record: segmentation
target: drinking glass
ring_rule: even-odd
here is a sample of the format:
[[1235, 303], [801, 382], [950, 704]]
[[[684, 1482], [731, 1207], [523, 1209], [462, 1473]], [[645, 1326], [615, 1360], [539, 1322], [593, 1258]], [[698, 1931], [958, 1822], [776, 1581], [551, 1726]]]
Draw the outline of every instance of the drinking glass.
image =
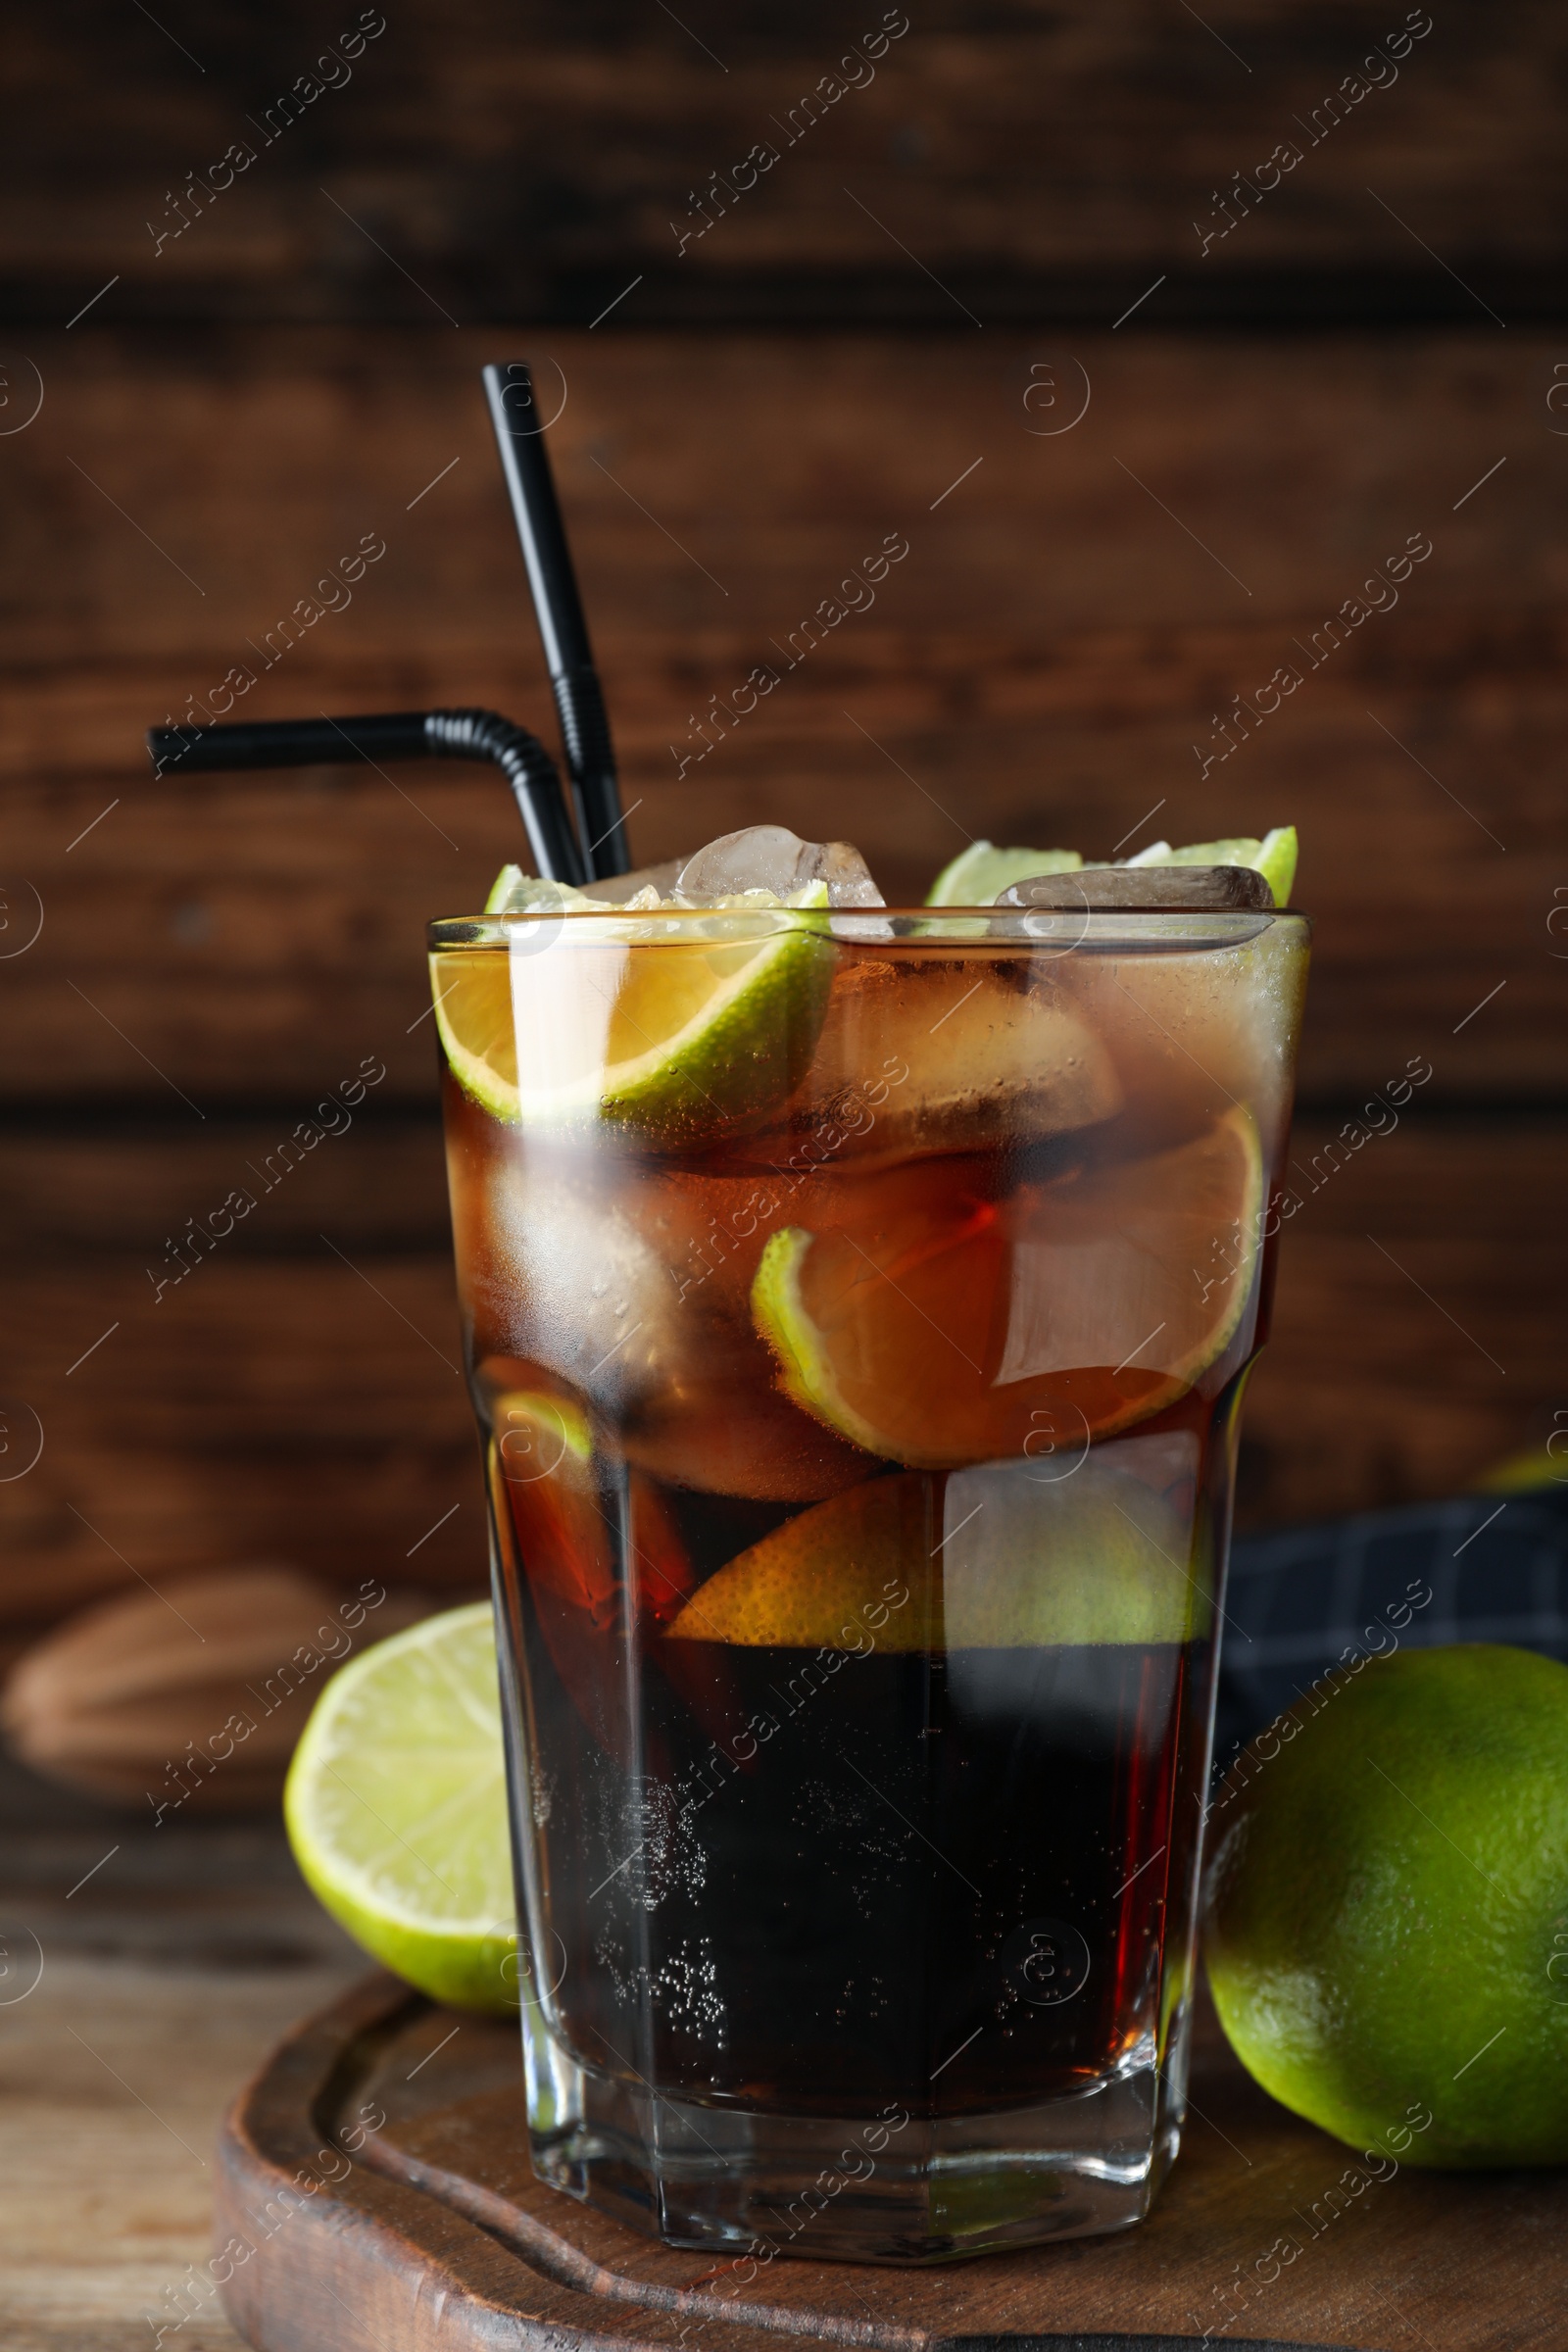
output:
[[911, 2264], [1126, 2227], [1147, 2213], [1182, 2132], [1200, 1851], [1240, 1401], [1266, 1326], [1309, 925], [1297, 913], [740, 908], [716, 912], [538, 912], [435, 923], [431, 933], [458, 1279], [486, 1471], [517, 1890], [528, 2132], [541, 2179], [675, 2245]]

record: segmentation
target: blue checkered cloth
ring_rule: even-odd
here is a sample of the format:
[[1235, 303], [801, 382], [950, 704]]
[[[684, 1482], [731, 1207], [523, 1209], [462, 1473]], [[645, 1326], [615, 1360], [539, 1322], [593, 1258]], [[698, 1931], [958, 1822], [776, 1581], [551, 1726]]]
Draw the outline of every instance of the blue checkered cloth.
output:
[[1296, 1702], [1344, 1655], [1467, 1642], [1506, 1643], [1544, 1652], [1568, 1663], [1568, 1485], [1501, 1499], [1484, 1495], [1392, 1509], [1238, 1539], [1233, 1547], [1221, 1641], [1215, 1764], [1221, 1770], [1245, 1742]]

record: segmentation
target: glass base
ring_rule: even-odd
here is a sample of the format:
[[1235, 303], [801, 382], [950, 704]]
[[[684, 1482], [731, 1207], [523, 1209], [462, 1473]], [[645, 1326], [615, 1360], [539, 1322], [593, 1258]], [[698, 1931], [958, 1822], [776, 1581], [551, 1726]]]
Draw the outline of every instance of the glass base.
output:
[[934, 2264], [1050, 2240], [1120, 2230], [1144, 2218], [1179, 2145], [1180, 2114], [1152, 2063], [1034, 2107], [931, 2120], [914, 2118], [895, 2103], [873, 2119], [783, 2116], [681, 2101], [564, 2062], [558, 2050], [553, 2067], [556, 2114], [571, 2119], [532, 2133], [533, 2163], [541, 2180], [676, 2247], [733, 2252], [742, 2284], [777, 2255], [899, 2265]]

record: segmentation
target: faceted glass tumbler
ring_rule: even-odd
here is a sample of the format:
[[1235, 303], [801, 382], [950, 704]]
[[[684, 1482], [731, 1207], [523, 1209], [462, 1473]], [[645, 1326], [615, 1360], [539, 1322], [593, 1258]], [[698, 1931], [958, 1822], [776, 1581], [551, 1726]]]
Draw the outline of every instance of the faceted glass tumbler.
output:
[[457, 1268], [486, 1469], [518, 1896], [529, 2136], [541, 2179], [670, 2242], [758, 2262], [781, 2253], [916, 2264], [1129, 2226], [1147, 2213], [1181, 2133], [1200, 1851], [1240, 1398], [1265, 1331], [1309, 931], [1292, 913], [992, 909], [527, 914], [432, 927]]

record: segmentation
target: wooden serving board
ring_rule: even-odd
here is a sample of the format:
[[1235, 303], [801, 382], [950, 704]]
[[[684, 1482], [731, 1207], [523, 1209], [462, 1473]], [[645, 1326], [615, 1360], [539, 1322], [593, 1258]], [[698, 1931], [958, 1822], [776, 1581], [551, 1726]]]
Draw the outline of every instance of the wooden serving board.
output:
[[755, 2269], [652, 2243], [535, 2181], [526, 2149], [516, 2028], [441, 2010], [378, 1975], [295, 2031], [237, 2100], [220, 2139], [214, 2269], [235, 2327], [262, 2352], [782, 2352], [780, 2337], [896, 2352], [997, 2352], [1004, 2338], [1120, 2352], [1161, 2352], [1209, 2337], [1241, 2352], [1306, 2346], [1392, 2352], [1557, 2352], [1568, 2338], [1568, 2180], [1560, 2173], [1436, 2175], [1375, 2170], [1267, 2098], [1240, 2070], [1208, 2017], [1198, 2036], [1187, 2146], [1150, 2220], [1131, 2231], [929, 2270], [906, 2271], [783, 2259]]

